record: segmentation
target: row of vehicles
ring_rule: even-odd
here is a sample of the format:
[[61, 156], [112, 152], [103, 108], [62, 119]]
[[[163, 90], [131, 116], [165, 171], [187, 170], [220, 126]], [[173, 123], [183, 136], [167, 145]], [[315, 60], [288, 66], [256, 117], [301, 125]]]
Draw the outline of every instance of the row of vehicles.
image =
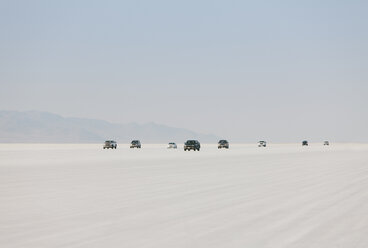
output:
[[[307, 140], [305, 140], [302, 142], [302, 146], [308, 146], [309, 145]], [[323, 145], [325, 146], [329, 146], [329, 141], [324, 141]]]
[[[184, 151], [188, 151], [192, 150], [196, 151], [200, 151], [200, 142], [197, 140], [187, 140], [184, 145]], [[104, 144], [103, 149], [116, 149], [117, 147], [117, 142], [113, 140], [106, 140]], [[130, 148], [135, 148], [140, 149], [141, 147], [141, 142], [138, 140], [133, 140], [130, 145]], [[225, 141], [221, 140], [219, 143], [219, 148], [226, 147], [224, 148], [229, 148], [229, 145], [227, 141]], [[177, 147], [176, 143], [172, 142], [170, 142], [167, 147], [169, 149], [177, 149]]]
[[[104, 144], [103, 149], [116, 149], [117, 147], [117, 142], [113, 140], [106, 140]], [[133, 140], [130, 145], [130, 148], [135, 148], [139, 149], [141, 148], [141, 144], [139, 140]]]
[[[196, 151], [200, 151], [201, 146], [199, 141], [197, 140], [187, 140], [184, 144], [184, 151], [189, 151], [191, 150]], [[113, 140], [106, 140], [104, 144], [103, 149], [116, 149], [117, 147], [117, 142]], [[229, 149], [229, 142], [226, 140], [220, 140], [218, 143], [218, 149]], [[133, 140], [130, 145], [130, 148], [135, 148], [140, 149], [141, 147], [141, 142], [138, 140]], [[170, 149], [177, 149], [177, 144], [173, 142], [169, 142], [167, 148]], [[258, 143], [258, 147], [266, 147], [267, 143], [266, 141], [259, 141]], [[302, 141], [302, 146], [307, 146], [309, 145], [307, 140], [303, 140], [305, 141]], [[329, 141], [324, 141], [323, 145], [327, 146], [329, 145]]]

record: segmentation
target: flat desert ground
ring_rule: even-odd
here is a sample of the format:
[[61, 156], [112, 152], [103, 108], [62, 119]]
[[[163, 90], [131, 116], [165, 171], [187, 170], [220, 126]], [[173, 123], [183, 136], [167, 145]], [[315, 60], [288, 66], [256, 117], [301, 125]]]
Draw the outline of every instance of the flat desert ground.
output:
[[231, 145], [230, 150], [218, 150], [216, 146], [203, 144], [200, 152], [184, 152], [181, 144], [176, 151], [167, 149], [165, 145], [143, 145], [142, 149], [129, 149], [128, 145], [119, 144], [117, 150], [103, 150], [101, 144], [0, 144], [0, 248], [110, 247], [145, 248], [208, 247], [241, 248], [276, 247], [305, 248], [325, 247], [368, 248], [368, 144], [332, 144], [328, 147], [318, 143], [310, 143], [310, 147], [303, 147], [299, 144], [270, 144], [265, 148], [259, 148], [255, 144]]

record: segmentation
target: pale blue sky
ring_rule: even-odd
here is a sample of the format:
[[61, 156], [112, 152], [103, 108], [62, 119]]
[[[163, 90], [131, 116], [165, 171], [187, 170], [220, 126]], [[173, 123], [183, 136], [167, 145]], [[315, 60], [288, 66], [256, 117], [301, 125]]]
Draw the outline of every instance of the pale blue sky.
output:
[[109, 1], [0, 1], [0, 109], [5, 110], [35, 110], [48, 111], [66, 116], [96, 118], [116, 122], [155, 122], [177, 127], [182, 127], [205, 133], [213, 133], [229, 140], [249, 142], [262, 139], [278, 142], [298, 141], [305, 138], [314, 141], [327, 139], [339, 141], [368, 141], [368, 27], [368, 1], [331, 1]]

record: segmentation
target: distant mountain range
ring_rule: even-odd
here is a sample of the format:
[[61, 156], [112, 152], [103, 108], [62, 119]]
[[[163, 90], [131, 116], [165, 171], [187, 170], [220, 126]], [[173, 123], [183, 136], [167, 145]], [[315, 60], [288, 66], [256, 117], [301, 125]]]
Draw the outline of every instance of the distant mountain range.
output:
[[214, 135], [201, 134], [186, 129], [170, 127], [164, 125], [153, 123], [139, 124], [135, 123], [121, 124], [116, 124], [101, 120], [94, 119], [72, 118], [66, 118], [52, 113], [33, 111], [20, 112], [14, 111], [0, 111], [0, 143], [95, 143], [99, 143], [109, 139], [113, 139], [120, 143], [128, 143], [133, 139], [138, 139], [145, 143], [161, 143], [176, 142], [181, 143], [188, 139], [197, 139], [203, 142], [215, 142], [219, 139]]

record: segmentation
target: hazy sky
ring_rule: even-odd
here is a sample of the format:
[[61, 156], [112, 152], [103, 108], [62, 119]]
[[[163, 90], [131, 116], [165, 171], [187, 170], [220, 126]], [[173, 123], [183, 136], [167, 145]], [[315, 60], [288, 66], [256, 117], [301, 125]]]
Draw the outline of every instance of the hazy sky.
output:
[[251, 141], [261, 139], [286, 142], [307, 139], [314, 141], [327, 139], [339, 141], [368, 141], [368, 1], [349, 0], [260, 1], [31, 1], [2, 0], [0, 6], [0, 110], [36, 110], [52, 112], [65, 116], [94, 118], [117, 122], [155, 122], [205, 133], [212, 133], [230, 140]]

